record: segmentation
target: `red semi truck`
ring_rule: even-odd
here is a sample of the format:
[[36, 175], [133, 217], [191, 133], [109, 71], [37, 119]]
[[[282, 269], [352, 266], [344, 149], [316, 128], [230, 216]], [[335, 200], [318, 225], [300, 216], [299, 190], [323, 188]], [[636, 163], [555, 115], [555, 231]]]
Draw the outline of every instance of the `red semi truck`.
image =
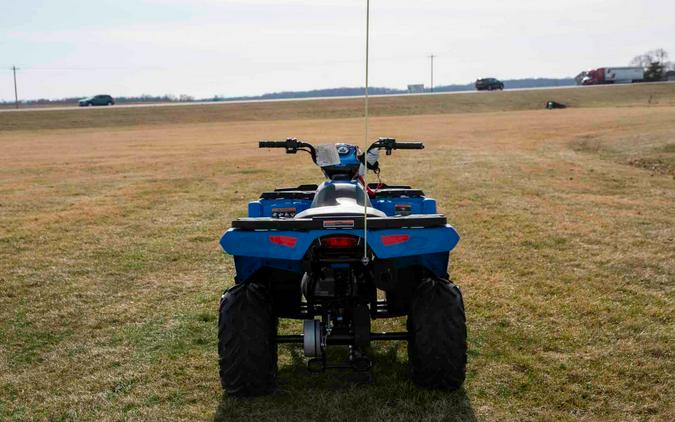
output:
[[641, 82], [644, 78], [644, 69], [641, 67], [601, 67], [601, 68], [590, 70], [582, 74], [583, 75], [580, 79], [580, 84], [585, 85], [608, 84]]

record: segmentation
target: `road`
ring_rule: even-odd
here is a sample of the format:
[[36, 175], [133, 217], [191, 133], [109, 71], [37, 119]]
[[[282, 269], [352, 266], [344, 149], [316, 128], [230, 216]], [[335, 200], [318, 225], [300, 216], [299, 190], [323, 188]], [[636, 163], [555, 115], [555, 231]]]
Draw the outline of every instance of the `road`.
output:
[[[287, 102], [292, 101], [308, 101], [363, 98], [363, 96], [332, 96], [330, 97], [317, 97], [295, 98], [271, 99], [236, 100], [230, 101], [205, 101], [187, 102], [155, 103], [143, 104], [145, 103], [123, 104], [115, 105], [114, 108], [167, 107], [177, 107], [201, 105], [212, 105], [235, 104], [258, 103]], [[0, 112], [15, 112], [38, 111], [65, 110], [80, 111], [103, 110], [108, 109], [108, 107], [78, 107], [76, 104], [71, 106], [43, 107], [29, 107], [16, 109], [12, 108], [0, 109]], [[393, 97], [413, 96], [422, 95], [445, 95], [468, 94], [481, 94], [490, 95], [490, 92], [484, 91], [467, 90], [467, 91], [440, 92], [416, 94], [399, 94], [371, 95], [370, 98]], [[557, 89], [575, 89], [590, 88], [587, 86], [559, 86], [555, 87], [517, 88], [504, 90], [507, 92], [516, 91], [550, 90]], [[616, 86], [615, 85], [595, 85], [591, 87], [602, 87], [606, 88]], [[675, 83], [675, 82], [663, 82], [666, 83]]]

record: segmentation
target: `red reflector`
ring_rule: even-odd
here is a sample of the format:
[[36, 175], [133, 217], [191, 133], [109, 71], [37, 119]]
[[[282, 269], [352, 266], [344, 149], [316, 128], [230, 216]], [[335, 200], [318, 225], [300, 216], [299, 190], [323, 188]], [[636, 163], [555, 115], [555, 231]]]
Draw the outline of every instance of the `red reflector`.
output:
[[349, 248], [356, 247], [358, 243], [358, 238], [349, 236], [330, 236], [332, 237], [321, 238], [321, 245], [330, 248]]
[[296, 244], [298, 240], [296, 237], [286, 236], [269, 236], [269, 239], [271, 243], [273, 243], [293, 248]]
[[381, 240], [384, 245], [385, 246], [389, 246], [397, 244], [403, 243], [409, 240], [410, 236], [407, 234], [397, 234], [393, 235], [383, 235], [381, 236]]

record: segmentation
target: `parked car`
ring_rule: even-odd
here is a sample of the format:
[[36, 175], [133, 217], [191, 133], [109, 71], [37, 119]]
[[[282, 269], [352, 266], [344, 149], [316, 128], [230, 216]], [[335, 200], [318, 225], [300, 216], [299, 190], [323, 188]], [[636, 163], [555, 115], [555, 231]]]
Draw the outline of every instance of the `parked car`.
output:
[[79, 106], [107, 106], [114, 105], [114, 99], [109, 95], [96, 95], [91, 97], [79, 100]]
[[475, 85], [476, 89], [480, 91], [483, 90], [504, 90], [504, 83], [500, 81], [495, 78], [483, 78], [476, 80]]

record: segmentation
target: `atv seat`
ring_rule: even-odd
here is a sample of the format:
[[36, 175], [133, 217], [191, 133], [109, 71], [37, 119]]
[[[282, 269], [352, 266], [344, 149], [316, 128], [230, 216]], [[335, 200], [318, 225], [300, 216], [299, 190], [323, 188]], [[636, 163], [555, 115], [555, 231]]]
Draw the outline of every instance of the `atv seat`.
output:
[[363, 215], [364, 211], [364, 198], [366, 201], [366, 210], [368, 216], [377, 217], [386, 217], [385, 213], [374, 208], [365, 194], [364, 190], [359, 184], [346, 182], [340, 183], [325, 182], [318, 187], [310, 208], [298, 213], [294, 218], [308, 218], [322, 216], [346, 216]]
[[[362, 205], [341, 203], [343, 204], [332, 206], [326, 206], [309, 208], [297, 214], [294, 218], [303, 219], [317, 217], [348, 217], [363, 216], [364, 208]], [[370, 206], [366, 208], [368, 217], [388, 217], [385, 213]]]

